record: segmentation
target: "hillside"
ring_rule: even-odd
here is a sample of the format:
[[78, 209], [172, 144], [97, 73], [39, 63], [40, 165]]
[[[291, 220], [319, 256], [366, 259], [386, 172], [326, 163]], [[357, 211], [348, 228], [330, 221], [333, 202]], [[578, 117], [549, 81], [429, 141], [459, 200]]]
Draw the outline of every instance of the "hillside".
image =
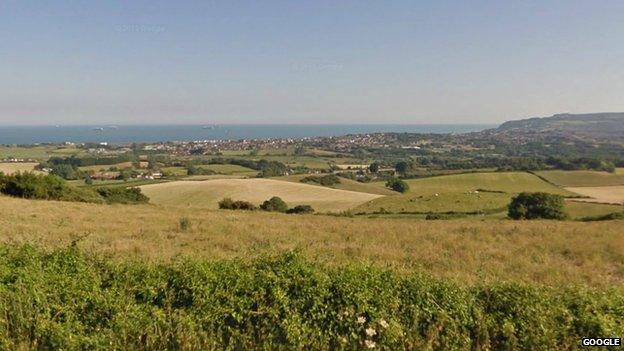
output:
[[539, 117], [519, 120], [509, 121], [502, 124], [495, 130], [498, 133], [551, 133], [570, 136], [582, 136], [600, 139], [624, 139], [624, 113], [591, 113], [589, 114], [557, 114], [550, 117]]

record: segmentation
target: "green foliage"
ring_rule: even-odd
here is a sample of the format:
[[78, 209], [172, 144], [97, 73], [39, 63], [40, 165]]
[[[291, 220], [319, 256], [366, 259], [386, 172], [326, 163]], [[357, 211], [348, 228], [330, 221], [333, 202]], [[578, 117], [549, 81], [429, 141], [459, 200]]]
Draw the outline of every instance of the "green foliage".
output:
[[340, 183], [340, 178], [337, 176], [333, 174], [327, 174], [329, 175], [319, 176], [308, 176], [301, 179], [300, 182], [307, 183], [313, 183], [318, 184], [324, 186], [332, 186]]
[[386, 186], [394, 191], [396, 191], [402, 193], [409, 191], [409, 185], [404, 181], [396, 178], [392, 178], [386, 182]]
[[288, 209], [288, 205], [279, 197], [275, 196], [265, 201], [260, 206], [261, 209], [265, 211], [278, 212], [286, 212]]
[[257, 208], [256, 206], [249, 202], [239, 200], [235, 201], [230, 198], [225, 198], [218, 202], [218, 204], [220, 209], [241, 210], [256, 210]]
[[32, 172], [19, 173], [6, 176], [0, 172], [0, 192], [6, 195], [23, 198], [45, 200], [75, 201], [86, 202], [102, 202], [102, 200], [95, 192], [90, 189], [81, 189], [70, 186], [64, 180], [57, 176], [53, 175], [39, 175]]
[[372, 173], [376, 173], [378, 172], [380, 168], [380, 164], [378, 162], [374, 162], [369, 165], [369, 171]]
[[508, 207], [508, 216], [513, 219], [563, 219], [567, 218], [567, 214], [564, 211], [564, 200], [562, 196], [541, 192], [531, 193], [523, 192], [513, 198]]
[[369, 348], [395, 350], [400, 349], [461, 350], [575, 350], [582, 337], [618, 336], [624, 329], [624, 298], [619, 290], [596, 291], [590, 288], [541, 287], [525, 284], [502, 284], [492, 283], [471, 287], [440, 281], [416, 273], [400, 274], [390, 269], [364, 265], [344, 266], [332, 268], [308, 262], [295, 253], [250, 262], [183, 260], [165, 264], [107, 261], [72, 247], [48, 253], [28, 246], [0, 248], [0, 349], [40, 349], [91, 350], [130, 349], [153, 350], [169, 349], [356, 350]]
[[187, 166], [187, 175], [191, 176], [192, 175], [211, 175], [217, 173], [212, 170], [205, 168], [199, 167], [191, 164]]
[[180, 231], [186, 232], [186, 231], [190, 230], [192, 225], [191, 220], [187, 217], [181, 217], [179, 221], [179, 227]]
[[137, 187], [126, 188], [122, 187], [101, 187], [97, 189], [98, 194], [104, 198], [107, 203], [118, 203], [129, 204], [148, 203], [149, 199], [146, 195], [142, 194], [141, 189]]
[[309, 205], [298, 205], [294, 207], [287, 210], [286, 212], [290, 214], [310, 214], [314, 212], [314, 209]]
[[408, 173], [412, 168], [412, 165], [409, 163], [405, 161], [400, 161], [396, 163], [395, 168], [396, 172], [402, 175], [404, 175]]

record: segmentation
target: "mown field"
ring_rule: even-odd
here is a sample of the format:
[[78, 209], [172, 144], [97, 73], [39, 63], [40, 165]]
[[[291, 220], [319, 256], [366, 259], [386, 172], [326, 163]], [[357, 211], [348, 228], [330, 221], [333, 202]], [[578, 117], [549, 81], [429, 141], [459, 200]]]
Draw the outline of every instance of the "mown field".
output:
[[494, 173], [472, 173], [406, 180], [410, 187], [410, 191], [405, 194], [380, 198], [360, 206], [353, 211], [367, 213], [385, 211], [394, 213], [405, 212], [461, 212], [465, 213], [480, 212], [499, 212], [504, 210], [513, 195], [525, 191], [536, 192], [540, 191], [567, 196], [575, 195], [573, 193], [548, 183], [531, 174], [522, 172], [498, 172]]
[[318, 187], [306, 184], [289, 182], [270, 179], [254, 179], [220, 179], [201, 181], [180, 181], [142, 186], [142, 191], [150, 198], [152, 203], [162, 205], [216, 209], [219, 201], [227, 197], [237, 200], [243, 200], [258, 204], [274, 196], [279, 196], [291, 206], [303, 204], [311, 205], [317, 211], [326, 212], [347, 210], [375, 198], [380, 195]]
[[[340, 178], [340, 183], [331, 186], [331, 188], [366, 193], [382, 195], [389, 196], [393, 195], [397, 195], [398, 193], [386, 188], [384, 183], [380, 182], [365, 183], [352, 180], [344, 178]], [[305, 175], [295, 175], [279, 177], [275, 177], [272, 179], [288, 181], [296, 183], [301, 183], [300, 180], [311, 175], [303, 174]], [[322, 173], [317, 175], [313, 175], [311, 176], [322, 177], [323, 175]]]
[[619, 172], [613, 173], [593, 171], [568, 171], [555, 170], [551, 171], [544, 171], [536, 172], [538, 175], [557, 185], [565, 187], [581, 187], [604, 186], [624, 185], [624, 173]]

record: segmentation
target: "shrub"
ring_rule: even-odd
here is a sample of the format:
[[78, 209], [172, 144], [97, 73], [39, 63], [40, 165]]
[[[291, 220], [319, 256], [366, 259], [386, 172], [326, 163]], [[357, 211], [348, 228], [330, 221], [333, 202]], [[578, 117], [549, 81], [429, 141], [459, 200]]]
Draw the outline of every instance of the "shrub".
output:
[[230, 198], [224, 198], [218, 203], [220, 209], [241, 210], [253, 210], [257, 209], [256, 206], [249, 202], [239, 200], [235, 201]]
[[508, 216], [513, 219], [558, 219], [558, 220], [567, 218], [567, 215], [564, 211], [564, 200], [562, 196], [540, 192], [532, 193], [523, 192], [513, 198], [508, 207]]
[[340, 183], [340, 178], [337, 176], [333, 174], [327, 174], [329, 175], [319, 176], [311, 176], [305, 177], [300, 180], [300, 182], [307, 183], [315, 183], [324, 186], [332, 186]]
[[57, 176], [53, 175], [39, 175], [32, 172], [27, 172], [19, 173], [7, 176], [0, 173], [0, 192], [7, 195], [11, 196], [31, 199], [50, 200], [68, 201], [91, 202], [103, 202], [100, 196], [91, 189], [83, 189], [70, 186], [64, 180]]
[[275, 196], [263, 202], [260, 206], [261, 209], [265, 211], [280, 212], [286, 212], [288, 209], [288, 205], [279, 197]]
[[44, 350], [115, 350], [208, 349], [233, 350], [361, 350], [371, 346], [383, 350], [415, 349], [450, 350], [577, 350], [582, 337], [619, 336], [624, 328], [624, 300], [620, 289], [600, 290], [589, 287], [546, 287], [530, 284], [485, 282], [472, 286], [434, 279], [415, 272], [408, 273], [369, 265], [327, 266], [305, 260], [300, 255], [289, 253], [274, 257], [247, 260], [219, 261], [188, 259], [166, 263], [108, 260], [84, 252], [76, 247], [48, 252], [28, 246], [4, 247], [0, 248], [0, 278], [3, 283], [0, 293], [0, 349], [12, 350], [33, 348]]
[[141, 203], [145, 203], [149, 202], [149, 198], [146, 195], [142, 194], [141, 189], [137, 187], [126, 188], [122, 187], [102, 187], [97, 189], [98, 194], [108, 203], [136, 204]]
[[314, 212], [314, 209], [309, 205], [299, 205], [287, 210], [287, 213], [292, 214], [309, 214]]
[[409, 190], [409, 186], [405, 181], [395, 178], [391, 179], [386, 182], [386, 187], [398, 192], [403, 193], [407, 192]]
[[187, 231], [191, 229], [191, 220], [187, 217], [181, 217], [179, 221], [179, 227], [180, 231]]

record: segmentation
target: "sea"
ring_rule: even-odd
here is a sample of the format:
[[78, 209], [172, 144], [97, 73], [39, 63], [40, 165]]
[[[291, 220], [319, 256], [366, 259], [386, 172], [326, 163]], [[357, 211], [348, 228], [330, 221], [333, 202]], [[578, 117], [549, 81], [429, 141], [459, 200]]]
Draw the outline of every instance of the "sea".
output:
[[478, 131], [496, 127], [496, 125], [482, 124], [414, 124], [408, 125], [388, 124], [257, 124], [221, 124], [217, 125], [120, 125], [46, 126], [0, 126], [0, 145], [15, 145], [46, 143], [62, 143], [66, 142], [79, 143], [93, 142], [102, 143], [139, 143], [175, 141], [222, 140], [322, 137], [381, 132], [442, 133], [462, 133]]

